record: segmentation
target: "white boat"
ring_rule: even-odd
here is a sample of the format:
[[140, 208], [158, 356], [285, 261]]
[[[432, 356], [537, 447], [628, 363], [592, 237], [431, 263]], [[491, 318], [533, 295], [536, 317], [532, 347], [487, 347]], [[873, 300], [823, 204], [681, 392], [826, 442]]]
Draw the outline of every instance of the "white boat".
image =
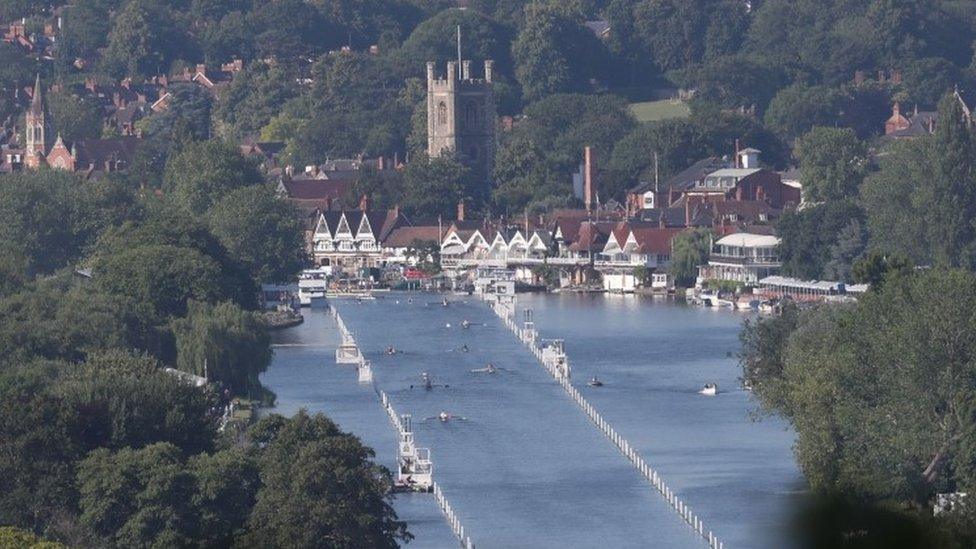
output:
[[703, 387], [699, 392], [700, 394], [708, 396], [713, 396], [717, 394], [717, 385], [713, 383], [706, 383]]
[[312, 307], [325, 307], [328, 284], [328, 271], [324, 269], [306, 269], [300, 274], [298, 284], [298, 290], [299, 302], [301, 306]]

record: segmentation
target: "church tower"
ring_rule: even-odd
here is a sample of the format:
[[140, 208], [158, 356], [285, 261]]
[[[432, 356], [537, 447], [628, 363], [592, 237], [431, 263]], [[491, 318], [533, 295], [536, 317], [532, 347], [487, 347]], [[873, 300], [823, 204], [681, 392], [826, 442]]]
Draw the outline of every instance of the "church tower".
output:
[[37, 169], [44, 161], [47, 150], [45, 132], [46, 123], [42, 95], [40, 79], [38, 74], [35, 84], [30, 108], [26, 114], [25, 125], [25, 163], [28, 168]]
[[484, 77], [479, 79], [473, 78], [471, 72], [471, 61], [463, 60], [460, 67], [456, 61], [448, 61], [446, 75], [443, 79], [436, 76], [436, 63], [427, 62], [427, 119], [428, 155], [433, 159], [449, 151], [456, 153], [458, 158], [486, 180], [490, 179], [494, 165], [495, 147], [495, 131], [497, 118], [492, 86], [493, 61], [487, 59], [484, 64]]

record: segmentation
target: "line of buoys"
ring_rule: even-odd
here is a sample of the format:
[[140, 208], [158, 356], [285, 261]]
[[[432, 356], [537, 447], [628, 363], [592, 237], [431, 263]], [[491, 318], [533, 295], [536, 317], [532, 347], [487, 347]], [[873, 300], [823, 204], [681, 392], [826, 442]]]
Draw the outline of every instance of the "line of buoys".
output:
[[[447, 498], [443, 494], [441, 487], [434, 481], [432, 486], [436, 501], [452, 531], [463, 549], [475, 549], [475, 545], [470, 536], [466, 535], [464, 527]], [[380, 399], [381, 403], [397, 433], [401, 439], [406, 432], [401, 417], [394, 408], [390, 399], [387, 394], [376, 386], [373, 379], [371, 369], [368, 369], [369, 383], [373, 383], [373, 387]], [[335, 308], [330, 306], [331, 315], [335, 321], [344, 342], [355, 342], [353, 335], [348, 329]], [[369, 368], [369, 362], [360, 352], [360, 382], [364, 381], [364, 373], [362, 368]]]
[[526, 327], [520, 328], [516, 321], [516, 307], [513, 296], [509, 301], [503, 303], [486, 294], [484, 298], [493, 312], [501, 318], [503, 322], [528, 348], [550, 374], [570, 396], [590, 420], [618, 449], [634, 466], [638, 471], [665, 500], [671, 507], [693, 530], [697, 534], [706, 540], [710, 549], [724, 549], [724, 545], [711, 531], [707, 531], [703, 522], [684, 502], [680, 500], [657, 473], [632, 446], [629, 442], [617, 432], [571, 383], [568, 373], [568, 368], [562, 369], [550, 354], [546, 354], [536, 343], [537, 335], [530, 310], [526, 314]]

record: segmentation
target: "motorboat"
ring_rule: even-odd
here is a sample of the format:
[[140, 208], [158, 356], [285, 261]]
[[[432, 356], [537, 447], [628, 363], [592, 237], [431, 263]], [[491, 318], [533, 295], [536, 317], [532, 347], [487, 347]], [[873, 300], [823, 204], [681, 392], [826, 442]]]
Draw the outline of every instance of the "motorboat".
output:
[[298, 290], [299, 302], [301, 306], [318, 308], [326, 306], [326, 296], [328, 288], [328, 271], [324, 269], [306, 269], [300, 274], [298, 284]]
[[466, 329], [470, 327], [471, 326], [471, 322], [466, 319], [463, 319], [461, 323], [461, 327]]
[[605, 384], [595, 376], [588, 381], [588, 385], [592, 387], [601, 387]]
[[700, 394], [708, 396], [713, 396], [717, 394], [718, 390], [716, 384], [712, 383], [706, 383], [703, 387], [699, 392]]

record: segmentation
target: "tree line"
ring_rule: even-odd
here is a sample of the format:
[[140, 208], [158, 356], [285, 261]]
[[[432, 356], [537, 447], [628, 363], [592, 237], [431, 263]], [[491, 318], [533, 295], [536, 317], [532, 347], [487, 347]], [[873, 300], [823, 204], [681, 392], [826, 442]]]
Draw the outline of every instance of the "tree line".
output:
[[[218, 141], [183, 141], [166, 162], [160, 192], [132, 187], [126, 176], [114, 172], [94, 181], [51, 169], [0, 176], [0, 329], [0, 525], [0, 540], [43, 546], [163, 547], [184, 546], [393, 547], [411, 537], [389, 504], [390, 473], [373, 461], [373, 451], [322, 415], [266, 416], [248, 428], [234, 423], [220, 429], [228, 401], [234, 396], [270, 404], [275, 397], [258, 378], [271, 361], [270, 338], [257, 308], [259, 282], [289, 280], [305, 263], [303, 229], [297, 211], [276, 196], [251, 163], [234, 147]], [[199, 388], [172, 374], [168, 367], [207, 378], [210, 383]]]

